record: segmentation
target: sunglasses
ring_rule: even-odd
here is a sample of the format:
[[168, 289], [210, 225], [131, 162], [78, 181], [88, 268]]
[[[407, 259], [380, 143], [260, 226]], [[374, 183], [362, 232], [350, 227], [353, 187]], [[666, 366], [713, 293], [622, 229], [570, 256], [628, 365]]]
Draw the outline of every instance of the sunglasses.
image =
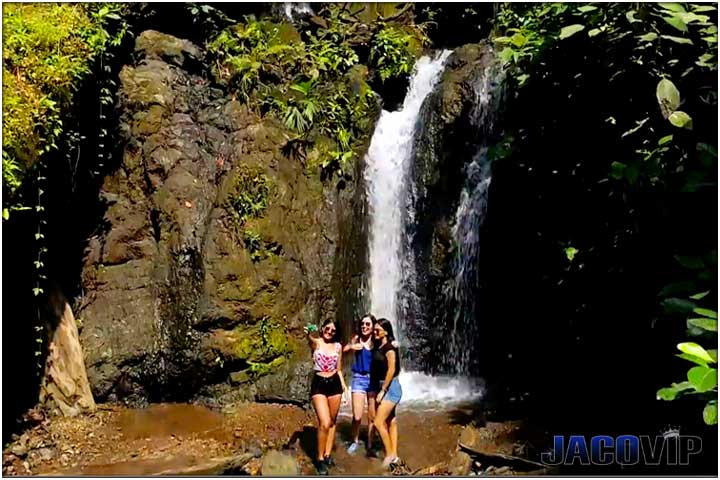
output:
[[363, 327], [372, 326], [372, 323], [370, 322], [362, 322], [362, 324], [361, 324]]
[[333, 333], [337, 330], [335, 328], [327, 327], [323, 329], [323, 332], [328, 333]]

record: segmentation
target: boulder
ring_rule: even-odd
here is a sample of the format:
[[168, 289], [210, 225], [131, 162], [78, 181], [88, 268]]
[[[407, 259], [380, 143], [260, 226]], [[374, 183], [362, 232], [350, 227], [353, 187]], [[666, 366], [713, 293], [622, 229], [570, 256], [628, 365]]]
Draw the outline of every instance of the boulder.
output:
[[308, 401], [307, 365], [308, 351], [302, 337], [303, 325], [334, 315], [349, 324], [357, 314], [363, 258], [361, 192], [357, 190], [359, 165], [352, 167], [342, 186], [321, 179], [320, 173], [284, 151], [290, 135], [279, 121], [261, 117], [227, 93], [209, 84], [202, 74], [203, 51], [188, 41], [151, 31], [140, 34], [136, 43], [137, 64], [124, 66], [120, 75], [121, 130], [124, 140], [121, 166], [105, 178], [100, 195], [106, 206], [103, 227], [88, 241], [82, 274], [83, 301], [78, 310], [84, 326], [81, 336], [92, 394], [101, 401], [125, 399], [138, 404], [149, 401], [253, 397], [302, 403]]
[[288, 477], [300, 476], [300, 468], [295, 458], [288, 454], [280, 452], [276, 450], [270, 450], [263, 456], [261, 468], [261, 476]]

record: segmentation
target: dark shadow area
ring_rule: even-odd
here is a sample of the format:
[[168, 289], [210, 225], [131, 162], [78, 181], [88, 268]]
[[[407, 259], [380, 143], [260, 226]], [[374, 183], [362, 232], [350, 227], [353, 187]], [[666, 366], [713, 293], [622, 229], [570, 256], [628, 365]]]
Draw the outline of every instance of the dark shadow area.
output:
[[313, 459], [317, 458], [317, 427], [304, 426], [302, 430], [296, 431], [286, 444], [285, 448], [298, 444], [303, 451], [309, 458]]
[[[25, 427], [18, 419], [22, 413], [36, 404], [41, 373], [46, 353], [46, 343], [55, 328], [45, 322], [54, 315], [48, 315], [52, 303], [47, 296], [60, 291], [73, 307], [82, 302], [83, 293], [79, 285], [85, 247], [89, 238], [103, 226], [102, 220], [106, 207], [100, 195], [100, 187], [105, 174], [117, 168], [122, 154], [122, 145], [117, 139], [118, 113], [112, 104], [102, 106], [100, 90], [108, 87], [116, 101], [118, 72], [127, 59], [134, 40], [126, 37], [124, 43], [112, 52], [114, 57], [96, 61], [93, 72], [78, 89], [71, 117], [64, 118], [66, 133], [57, 151], [47, 154], [42, 166], [35, 165], [28, 172], [28, 179], [19, 194], [29, 206], [35, 207], [39, 188], [43, 191], [41, 202], [43, 210], [39, 213], [34, 210], [13, 212], [3, 226], [3, 295], [6, 300], [3, 306], [3, 382], [5, 386], [3, 397], [3, 443]], [[42, 265], [37, 269], [38, 251], [42, 248], [48, 249], [41, 256]]]
[[[637, 91], [639, 78], [627, 74], [610, 89], [603, 83], [607, 66], [590, 61], [603, 53], [582, 51], [573, 56], [547, 57], [548, 64], [566, 65], [584, 61], [586, 69], [571, 92], [550, 83], [564, 81], [561, 70], [554, 79], [533, 79], [522, 94], [508, 104], [503, 123], [522, 127], [522, 139], [516, 139], [513, 155], [494, 162], [487, 217], [480, 233], [482, 240], [479, 332], [477, 343], [481, 376], [496, 388], [497, 407], [509, 415], [521, 415], [543, 424], [549, 434], [655, 435], [680, 424], [682, 434], [703, 437], [703, 451], [689, 466], [628, 469], [568, 467], [573, 474], [717, 474], [717, 427], [704, 425], [702, 417], [703, 402], [687, 398], [666, 402], [656, 400], [657, 389], [685, 379], [689, 363], [674, 356], [677, 343], [687, 340], [685, 318], [664, 313], [659, 293], [665, 285], [682, 277], [683, 269], [673, 257], [677, 254], [701, 255], [717, 248], [717, 186], [688, 193], [671, 184], [663, 190], [619, 184], [609, 176], [609, 160], [627, 158], [626, 146], [606, 118], [627, 110], [652, 111], [658, 109], [654, 95], [626, 99], [617, 93]], [[717, 141], [717, 109], [700, 128]], [[571, 246], [579, 250], [572, 261], [565, 256], [564, 248]], [[651, 79], [641, 88], [654, 93], [656, 80]], [[706, 235], [691, 234], [701, 224]], [[675, 132], [676, 139], [687, 133]]]

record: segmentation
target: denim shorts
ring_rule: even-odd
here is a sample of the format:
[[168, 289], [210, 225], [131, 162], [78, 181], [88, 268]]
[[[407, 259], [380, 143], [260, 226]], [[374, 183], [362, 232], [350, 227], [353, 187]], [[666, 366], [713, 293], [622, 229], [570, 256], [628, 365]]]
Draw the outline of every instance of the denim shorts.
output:
[[351, 387], [351, 392], [365, 393], [369, 393], [370, 381], [370, 374], [361, 374], [353, 372]]
[[392, 381], [386, 393], [382, 399], [382, 401], [387, 400], [397, 405], [400, 401], [402, 396], [402, 388], [400, 384], [399, 380], [396, 376]]

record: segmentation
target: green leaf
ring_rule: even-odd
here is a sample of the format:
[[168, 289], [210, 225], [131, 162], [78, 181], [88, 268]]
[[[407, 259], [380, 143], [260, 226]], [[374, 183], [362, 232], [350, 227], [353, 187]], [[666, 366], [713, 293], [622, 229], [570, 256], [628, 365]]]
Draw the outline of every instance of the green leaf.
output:
[[708, 425], [713, 425], [717, 424], [717, 405], [708, 403], [705, 407], [703, 411], [703, 418], [704, 422]]
[[629, 10], [625, 15], [627, 19], [631, 24], [633, 23], [640, 22], [640, 20], [634, 17], [634, 16], [636, 12], [635, 10]]
[[678, 12], [682, 13], [686, 12], [685, 8], [679, 3], [658, 3], [658, 5], [664, 8], [673, 12]]
[[564, 251], [568, 260], [572, 262], [574, 258], [574, 256], [578, 253], [578, 249], [577, 249], [573, 247], [569, 247], [564, 250]]
[[2, 217], [4, 220], [8, 220], [9, 218], [9, 211], [7, 208], [3, 208], [2, 215]]
[[668, 79], [664, 78], [658, 82], [656, 89], [656, 97], [661, 109], [664, 118], [668, 118], [680, 105], [680, 93], [673, 83], [673, 82]]
[[527, 40], [525, 36], [518, 32], [514, 34], [511, 38], [511, 43], [517, 47], [520, 48], [526, 44]]
[[715, 11], [716, 9], [715, 7], [708, 5], [693, 5], [691, 7], [694, 12], [704, 12]]
[[690, 369], [687, 374], [688, 380], [692, 383], [696, 390], [701, 393], [709, 391], [717, 385], [717, 370], [709, 367], [698, 366]]
[[664, 388], [657, 391], [657, 399], [669, 401], [675, 399], [678, 393], [692, 388], [692, 384], [687, 381], [677, 383], [673, 383], [671, 387]]
[[695, 356], [707, 362], [713, 362], [713, 360], [710, 356], [705, 349], [696, 343], [692, 342], [684, 342], [677, 345], [677, 348], [684, 353]]
[[688, 32], [688, 28], [686, 24], [682, 19], [677, 16], [673, 16], [671, 17], [662, 17], [668, 24], [672, 26], [678, 30], [682, 32]]
[[610, 176], [618, 180], [622, 179], [624, 176], [624, 172], [627, 166], [624, 164], [620, 162], [614, 161], [611, 165], [611, 171]]
[[717, 353], [718, 353], [717, 349], [711, 349], [706, 352], [713, 358], [713, 362], [716, 363], [717, 363]]
[[674, 111], [668, 118], [671, 124], [679, 128], [684, 128], [690, 130], [693, 128], [692, 119], [687, 113], [680, 111]]
[[717, 328], [718, 324], [717, 320], [706, 318], [692, 318], [687, 320], [687, 324], [706, 330], [711, 331], [717, 332]]
[[510, 37], [505, 36], [501, 36], [494, 39], [494, 42], [502, 44], [506, 43], [510, 43], [511, 41]]
[[513, 57], [513, 52], [512, 48], [508, 47], [505, 47], [498, 55], [502, 62], [504, 63], [508, 63]]
[[626, 180], [631, 184], [635, 183], [639, 177], [640, 171], [639, 167], [637, 163], [633, 163], [628, 165], [624, 172]]
[[578, 11], [584, 13], [592, 11], [597, 10], [597, 7], [595, 6], [589, 5], [585, 5], [578, 8]]
[[683, 359], [699, 365], [707, 367], [708, 366], [708, 362], [698, 357], [685, 353], [681, 353], [683, 354], [677, 354], [676, 356]]
[[688, 297], [694, 300], [699, 300], [703, 298], [709, 294], [711, 292], [709, 291], [705, 291]]
[[565, 39], [585, 29], [585, 26], [580, 24], [574, 24], [561, 28], [559, 39]]
[[699, 15], [695, 13], [683, 13], [678, 15], [680, 19], [687, 24], [689, 23], [696, 22], [704, 23], [708, 21], [709, 17], [705, 15]]
[[657, 295], [661, 297], [665, 297], [671, 295], [676, 295], [686, 293], [693, 291], [697, 288], [695, 283], [690, 281], [684, 281], [682, 282], [676, 282], [666, 285]]
[[700, 257], [696, 257], [675, 255], [674, 258], [684, 267], [695, 270], [705, 267], [705, 265]]
[[688, 314], [692, 312], [696, 305], [692, 302], [684, 299], [674, 298], [668, 298], [663, 300], [662, 304], [666, 313], [677, 313]]
[[676, 43], [683, 44], [688, 44], [692, 45], [694, 43], [689, 39], [667, 35], [661, 35], [660, 37], [665, 39], [670, 40]]
[[660, 146], [664, 145], [669, 142], [672, 141], [673, 137], [673, 135], [669, 135], [662, 137], [658, 142], [658, 146]]
[[658, 35], [657, 34], [653, 32], [648, 33], [637, 37], [640, 41], [651, 42], [657, 39]]
[[601, 33], [601, 29], [595, 28], [588, 31], [588, 36], [592, 38], [600, 33]]
[[710, 318], [717, 319], [717, 312], [715, 311], [703, 308], [695, 308], [694, 307], [693, 312], [706, 317]]

